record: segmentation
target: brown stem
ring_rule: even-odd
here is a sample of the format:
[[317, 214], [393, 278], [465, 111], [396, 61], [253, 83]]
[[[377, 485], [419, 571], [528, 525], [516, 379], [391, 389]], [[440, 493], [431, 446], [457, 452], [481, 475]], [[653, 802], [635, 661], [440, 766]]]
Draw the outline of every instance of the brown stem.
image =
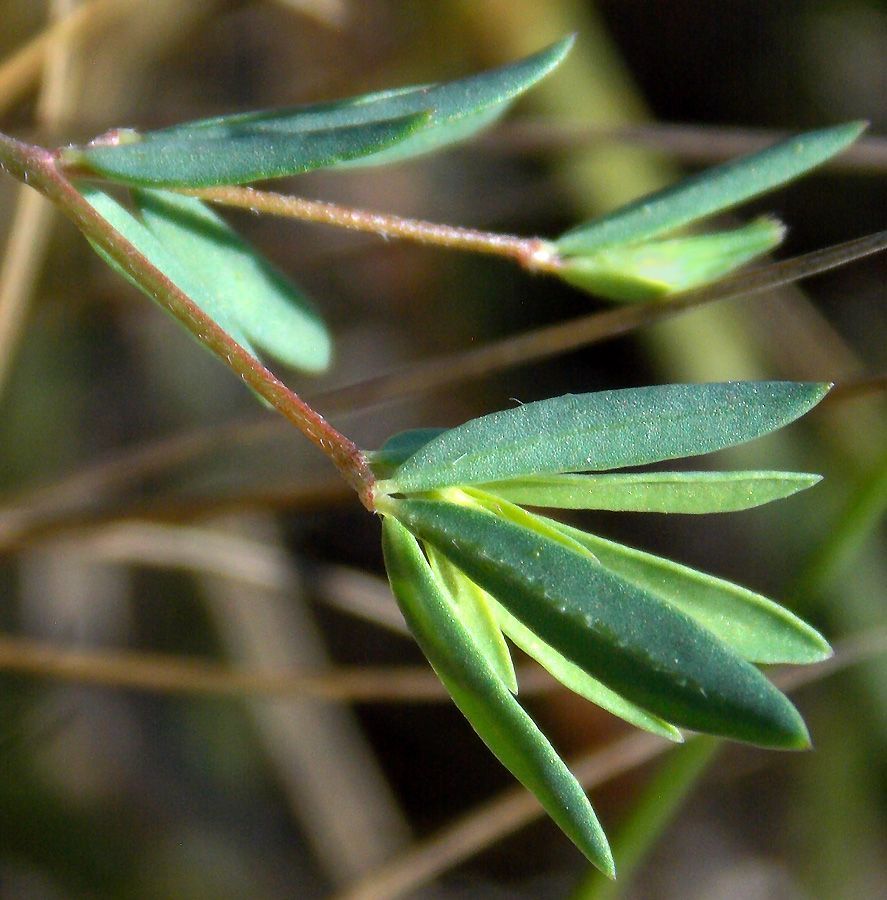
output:
[[530, 270], [546, 270], [552, 267], [554, 254], [549, 243], [537, 238], [525, 238], [360, 210], [324, 201], [312, 200], [263, 191], [248, 187], [227, 186], [213, 188], [185, 190], [180, 192], [217, 204], [273, 215], [326, 224], [426, 244], [511, 258]]

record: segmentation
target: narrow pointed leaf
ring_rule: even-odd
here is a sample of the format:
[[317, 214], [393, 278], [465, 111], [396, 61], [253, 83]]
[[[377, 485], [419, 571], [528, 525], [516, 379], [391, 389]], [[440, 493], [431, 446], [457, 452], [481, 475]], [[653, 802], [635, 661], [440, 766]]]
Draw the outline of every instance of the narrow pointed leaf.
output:
[[774, 664], [780, 663], [809, 664], [829, 658], [833, 654], [830, 646], [820, 634], [788, 610], [761, 595], [735, 584], [679, 564], [546, 519], [551, 526], [558, 528], [568, 537], [586, 547], [604, 568], [641, 589], [660, 598], [691, 617], [745, 659], [755, 663]]
[[534, 794], [551, 817], [592, 863], [613, 878], [614, 868], [606, 837], [584, 792], [550, 744], [496, 674], [446, 598], [414, 537], [396, 519], [386, 516], [383, 521], [383, 545], [386, 567], [393, 591], [413, 635], [458, 707], [487, 746], [524, 786]]
[[565, 687], [616, 716], [639, 728], [649, 731], [671, 741], [680, 742], [684, 739], [679, 730], [661, 719], [646, 712], [608, 688], [570, 661], [528, 629], [499, 603], [491, 598], [494, 614], [501, 627], [512, 641], [529, 656], [534, 659]]
[[740, 382], [715, 384], [668, 385], [565, 396], [523, 405], [467, 422], [432, 439], [401, 464], [388, 479], [377, 484], [383, 493], [416, 493], [448, 486], [477, 484], [540, 474], [607, 470], [711, 452], [757, 438], [794, 420], [820, 401], [829, 388], [825, 384], [782, 382]]
[[554, 508], [666, 513], [703, 514], [744, 510], [787, 497], [820, 481], [821, 476], [802, 473], [756, 471], [735, 472], [663, 472], [580, 474], [557, 474], [505, 480], [478, 485], [480, 489], [519, 505]]
[[453, 609], [466, 629], [470, 633], [495, 672], [512, 693], [518, 693], [518, 685], [511, 655], [504, 637], [490, 606], [492, 598], [433, 548], [425, 548], [428, 560], [441, 588], [447, 595]]
[[317, 313], [298, 289], [234, 232], [224, 221], [198, 199], [168, 192], [138, 190], [133, 193], [134, 202], [149, 230], [218, 297], [219, 305], [224, 306], [256, 347], [283, 363], [311, 373], [327, 369], [331, 354], [331, 340]]
[[552, 70], [567, 54], [574, 39], [567, 38], [532, 56], [511, 65], [447, 83], [392, 90], [335, 102], [278, 110], [246, 113], [193, 122], [149, 133], [123, 132], [118, 142], [99, 142], [60, 151], [64, 163], [83, 167], [111, 179], [144, 186], [169, 187], [205, 187], [274, 178], [345, 163], [382, 164], [413, 156], [463, 139], [500, 115], [512, 100]]
[[579, 288], [612, 300], [635, 302], [651, 301], [719, 279], [779, 245], [785, 234], [785, 227], [775, 219], [763, 218], [738, 229], [702, 235], [652, 241], [636, 244], [618, 244], [583, 255], [564, 256], [556, 273], [561, 279]]
[[[112, 197], [89, 185], [80, 185], [79, 189], [84, 197], [97, 212], [170, 280], [244, 348], [255, 355], [255, 350], [237, 321], [236, 312], [229, 298], [219, 294], [205, 283], [193, 269], [182, 262], [181, 258]], [[115, 270], [154, 300], [154, 296], [104, 253], [100, 248], [93, 244], [98, 254]]]
[[676, 725], [766, 747], [797, 750], [810, 745], [804, 722], [788, 699], [757, 670], [690, 617], [604, 568], [589, 554], [578, 552], [565, 544], [484, 511], [443, 501], [419, 499], [388, 500], [383, 511], [395, 515], [415, 536], [437, 548], [527, 627], [576, 665], [636, 705]]
[[86, 169], [111, 180], [139, 186], [198, 188], [237, 184], [298, 174], [378, 151], [406, 138], [427, 123], [426, 113], [392, 119], [314, 131], [294, 130], [291, 134], [281, 130], [258, 130], [247, 122], [230, 126], [224, 136], [211, 136], [179, 130], [173, 133], [155, 132], [148, 136], [133, 134], [130, 139], [117, 143], [96, 143], [80, 147], [65, 148], [60, 154], [63, 164]]
[[619, 209], [604, 217], [570, 230], [554, 242], [558, 252], [564, 256], [583, 255], [606, 246], [645, 241], [712, 214], [729, 209], [751, 198], [791, 181], [843, 150], [863, 132], [866, 123], [854, 122], [792, 137], [760, 152], [705, 171]]

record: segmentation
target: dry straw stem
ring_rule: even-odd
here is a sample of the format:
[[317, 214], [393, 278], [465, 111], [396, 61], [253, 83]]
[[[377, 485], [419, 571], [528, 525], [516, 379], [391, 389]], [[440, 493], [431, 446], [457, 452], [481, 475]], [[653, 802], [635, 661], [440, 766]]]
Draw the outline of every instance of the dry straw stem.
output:
[[[0, 396], [3, 392], [48, 244], [50, 227], [55, 215], [53, 208], [35, 192], [23, 184], [19, 189], [8, 242], [0, 271]], [[43, 79], [36, 110], [37, 122], [51, 130], [60, 126], [70, 115], [71, 94], [76, 62], [75, 35], [70, 29], [59, 29], [59, 33], [49, 40], [41, 57]], [[73, 0], [53, 0], [49, 12], [59, 26], [75, 16]], [[0, 70], [0, 93], [2, 93], [2, 70]], [[49, 34], [57, 29], [48, 28]]]
[[0, 112], [9, 108], [25, 94], [39, 79], [48, 57], [57, 51], [59, 42], [78, 42], [98, 34], [143, 4], [135, 0], [92, 0], [79, 6], [67, 15], [55, 21], [3, 62], [0, 66]]

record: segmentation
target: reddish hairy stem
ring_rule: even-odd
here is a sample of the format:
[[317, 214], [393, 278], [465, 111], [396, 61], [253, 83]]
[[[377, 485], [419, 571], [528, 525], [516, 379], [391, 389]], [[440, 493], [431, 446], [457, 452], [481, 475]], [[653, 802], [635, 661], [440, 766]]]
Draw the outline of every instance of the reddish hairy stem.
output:
[[153, 298], [183, 324], [195, 337], [240, 376], [242, 380], [293, 423], [333, 461], [351, 487], [356, 490], [365, 506], [372, 510], [374, 477], [363, 454], [357, 446], [334, 428], [241, 346], [129, 242], [100, 216], [59, 169], [55, 155], [41, 148], [27, 145], [0, 134], [0, 166], [16, 178], [36, 189], [65, 213], [90, 240], [151, 294]]
[[502, 256], [513, 259], [526, 268], [536, 271], [550, 269], [556, 265], [551, 245], [539, 238], [526, 238], [365, 211], [327, 202], [257, 190], [250, 187], [226, 186], [213, 188], [182, 190], [181, 192], [216, 204], [301, 220], [333, 225], [340, 227], [449, 248]]

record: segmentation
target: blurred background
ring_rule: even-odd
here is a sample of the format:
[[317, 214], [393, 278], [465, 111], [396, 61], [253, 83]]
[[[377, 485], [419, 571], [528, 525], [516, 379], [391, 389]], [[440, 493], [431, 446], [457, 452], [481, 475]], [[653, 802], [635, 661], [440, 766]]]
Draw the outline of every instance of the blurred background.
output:
[[[236, 378], [98, 259], [77, 231], [9, 177], [0, 182], [0, 625], [0, 898], [202, 898], [589, 897], [601, 889], [574, 848], [546, 819], [516, 817], [513, 784], [441, 693], [402, 627], [382, 575], [378, 527], [322, 457], [285, 423], [262, 410]], [[421, 425], [449, 425], [506, 406], [563, 393], [673, 381], [779, 378], [835, 381], [833, 399], [788, 432], [723, 455], [711, 464], [823, 472], [824, 484], [772, 507], [721, 517], [575, 515], [570, 521], [740, 582], [790, 605], [833, 638], [844, 668], [817, 672], [793, 696], [811, 726], [816, 752], [792, 756], [724, 746], [620, 893], [635, 898], [859, 898], [887, 894], [887, 637], [887, 567], [881, 517], [887, 498], [887, 414], [879, 378], [887, 369], [885, 261], [877, 256], [798, 286], [686, 312], [615, 339], [425, 390], [410, 377], [416, 363], [441, 357], [450, 373], [464, 364], [446, 357], [605, 308], [584, 294], [499, 261], [234, 212], [227, 217], [311, 296], [334, 334], [337, 358], [322, 378], [279, 373], [361, 446], [373, 449], [394, 432]], [[887, 129], [887, 4], [870, 0], [725, 0], [721, 2], [448, 0], [409, 4], [376, 0], [92, 0], [0, 0], [0, 131], [48, 147], [84, 140], [117, 126], [147, 129], [229, 112], [326, 100], [389, 87], [453, 78], [516, 59], [574, 31], [578, 43], [565, 65], [526, 97], [501, 125], [461, 148], [392, 168], [302, 176], [279, 185], [286, 192], [441, 222], [544, 237], [783, 132], [867, 118], [876, 137]], [[740, 211], [741, 220], [773, 211], [791, 226], [781, 257], [798, 254], [884, 228], [887, 164], [876, 140], [831, 166]], [[593, 798], [608, 832], [617, 834], [661, 761], [632, 762], [630, 730], [527, 670], [526, 702], [558, 747], [574, 760], [603, 760]], [[403, 373], [381, 398], [350, 387], [389, 371]]]

